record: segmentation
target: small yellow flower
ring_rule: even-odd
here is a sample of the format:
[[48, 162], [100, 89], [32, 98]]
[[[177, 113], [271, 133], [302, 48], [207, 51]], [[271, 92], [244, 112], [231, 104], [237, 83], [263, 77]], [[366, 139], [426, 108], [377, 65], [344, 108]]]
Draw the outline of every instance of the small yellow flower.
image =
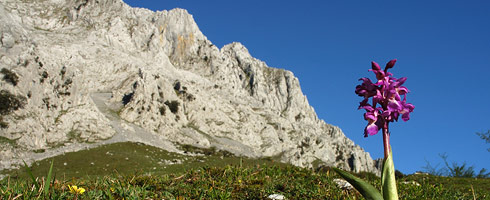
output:
[[75, 194], [83, 194], [85, 191], [85, 189], [81, 187], [79, 188], [76, 186], [75, 185], [71, 186], [69, 184], [70, 193]]

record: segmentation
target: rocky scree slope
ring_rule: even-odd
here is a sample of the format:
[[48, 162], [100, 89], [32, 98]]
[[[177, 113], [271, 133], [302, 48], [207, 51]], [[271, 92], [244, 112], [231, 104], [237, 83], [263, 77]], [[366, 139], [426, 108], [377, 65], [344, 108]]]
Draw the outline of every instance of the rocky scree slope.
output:
[[[204, 148], [213, 147], [242, 156], [255, 157], [274, 157], [297, 166], [332, 165], [355, 171], [368, 171], [379, 173], [379, 162], [373, 161], [369, 154], [346, 137], [339, 128], [320, 121], [301, 90], [298, 79], [290, 71], [268, 67], [265, 63], [252, 57], [244, 46], [239, 43], [229, 44], [220, 49], [211, 43], [201, 32], [190, 14], [182, 9], [155, 12], [145, 9], [130, 7], [120, 0], [76, 0], [72, 1], [54, 0], [1, 0], [0, 7], [0, 69], [1, 104], [2, 113], [0, 135], [0, 168], [8, 168], [20, 163], [22, 158], [30, 161], [40, 158], [43, 153], [59, 149], [66, 151], [78, 144], [98, 144], [119, 135], [114, 122], [129, 128], [136, 126], [171, 145], [156, 145], [171, 151], [178, 151], [173, 145], [187, 144]], [[95, 104], [92, 94], [111, 93], [104, 103], [119, 121], [114, 121]]]

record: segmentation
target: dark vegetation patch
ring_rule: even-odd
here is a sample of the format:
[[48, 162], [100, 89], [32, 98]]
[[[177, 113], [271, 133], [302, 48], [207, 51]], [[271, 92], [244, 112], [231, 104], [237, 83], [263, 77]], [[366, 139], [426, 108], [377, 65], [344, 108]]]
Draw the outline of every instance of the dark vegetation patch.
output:
[[66, 73], [66, 70], [67, 72], [66, 66], [63, 66], [60, 71], [60, 73], [59, 73], [62, 79], [64, 79], [64, 77]]
[[180, 91], [181, 87], [181, 85], [180, 81], [178, 81], [174, 83], [174, 90], [176, 91]]
[[171, 102], [167, 101], [163, 104], [167, 105], [172, 113], [176, 114], [178, 111], [180, 104], [178, 101], [174, 100], [170, 101]]
[[227, 151], [220, 150], [215, 147], [205, 148], [196, 147], [191, 145], [190, 145], [185, 144], [180, 146], [181, 150], [182, 150], [186, 153], [197, 153], [202, 154], [208, 156], [212, 155], [215, 156], [233, 157], [234, 155], [231, 153]]
[[0, 144], [4, 145], [5, 144], [9, 144], [13, 146], [15, 146], [16, 145], [16, 141], [19, 139], [11, 139], [4, 137], [0, 136]]
[[159, 106], [159, 111], [160, 115], [165, 115], [166, 111], [166, 107], [165, 106], [161, 106], [160, 108]]
[[17, 74], [10, 70], [5, 68], [2, 68], [0, 71], [3, 75], [3, 80], [7, 82], [12, 84], [12, 85], [16, 86], [19, 80], [19, 78]]
[[127, 105], [132, 99], [134, 95], [134, 92], [132, 92], [127, 94], [126, 94], [123, 96], [122, 101], [123, 105]]
[[300, 113], [296, 115], [295, 118], [296, 121], [300, 121], [303, 117], [301, 113]]
[[46, 109], [50, 110], [49, 109], [53, 106], [50, 104], [50, 98], [48, 97], [46, 97], [42, 99], [44, 106], [45, 104]]
[[0, 115], [7, 115], [16, 110], [23, 108], [26, 103], [26, 98], [22, 96], [16, 95], [13, 94], [6, 90], [1, 90], [0, 93]]
[[83, 134], [79, 131], [75, 130], [71, 130], [67, 133], [67, 137], [69, 141], [74, 142], [80, 142], [78, 143], [86, 142], [86, 139], [84, 139], [80, 136]]
[[43, 71], [42, 75], [41, 73], [40, 83], [44, 83], [45, 79], [47, 79], [49, 77], [49, 73], [48, 75], [47, 71]]

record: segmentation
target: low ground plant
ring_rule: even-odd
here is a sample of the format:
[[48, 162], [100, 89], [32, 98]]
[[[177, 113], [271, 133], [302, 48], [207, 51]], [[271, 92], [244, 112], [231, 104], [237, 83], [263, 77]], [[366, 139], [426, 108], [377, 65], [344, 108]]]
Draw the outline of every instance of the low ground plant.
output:
[[[181, 173], [158, 175], [132, 174], [115, 174], [99, 177], [86, 177], [66, 179], [59, 177], [46, 184], [47, 179], [43, 177], [37, 177], [34, 182], [27, 179], [15, 179], [9, 176], [0, 182], [0, 199], [41, 199], [45, 198], [54, 199], [265, 199], [272, 194], [280, 194], [289, 199], [362, 199], [362, 195], [355, 190], [348, 190], [340, 189], [333, 181], [338, 175], [329, 170], [318, 172], [312, 170], [291, 166], [271, 166], [263, 165], [244, 167], [240, 167], [236, 165], [229, 165], [222, 167], [202, 167]], [[458, 178], [441, 177], [420, 174], [407, 176], [396, 181], [400, 199], [490, 199], [490, 179]], [[367, 178], [367, 182], [379, 189], [381, 184], [378, 178]], [[36, 185], [49, 185], [52, 187], [37, 187]]]
[[[55, 157], [53, 167], [51, 167], [52, 159], [35, 162], [28, 168], [23, 166], [19, 170], [3, 171], [9, 175], [0, 181], [0, 199], [265, 199], [272, 194], [281, 194], [287, 199], [362, 199], [362, 195], [355, 190], [341, 189], [333, 180], [341, 177], [328, 168], [317, 170], [301, 168], [278, 162], [274, 159], [252, 159], [236, 157], [217, 151], [208, 150], [208, 155], [185, 157], [146, 145], [135, 143], [117, 143]], [[490, 199], [490, 178], [460, 178], [442, 177], [424, 174], [415, 174], [401, 177], [396, 181], [399, 199]], [[369, 173], [356, 174], [377, 189], [381, 189], [381, 182], [376, 175]], [[87, 160], [88, 154], [101, 156], [97, 159]], [[202, 152], [191, 148], [186, 148], [187, 151]], [[170, 160], [168, 163], [158, 164], [162, 160]], [[114, 164], [107, 167], [108, 162]], [[120, 160], [116, 166], [115, 160]], [[27, 169], [32, 172], [26, 174]]]

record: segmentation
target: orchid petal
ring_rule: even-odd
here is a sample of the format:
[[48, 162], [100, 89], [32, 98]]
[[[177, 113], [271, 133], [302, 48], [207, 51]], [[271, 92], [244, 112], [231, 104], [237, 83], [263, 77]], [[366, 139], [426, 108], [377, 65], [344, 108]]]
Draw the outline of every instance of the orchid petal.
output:
[[406, 97], [402, 102], [401, 100], [402, 107], [410, 112], [412, 112], [414, 109], [414, 105], [410, 103], [406, 103]]
[[367, 113], [368, 112], [373, 112], [375, 110], [371, 105], [368, 105], [360, 107], [361, 109], [365, 109]]
[[390, 116], [391, 112], [389, 111], [383, 111], [381, 115], [382, 117], [386, 117], [385, 118]]
[[365, 95], [367, 92], [361, 85], [357, 85], [356, 88], [355, 93], [359, 96], [365, 96]]
[[361, 101], [359, 106], [358, 109], [363, 109], [364, 106], [369, 106], [371, 105], [367, 103], [369, 99], [367, 98], [366, 98], [362, 101]]
[[393, 112], [401, 110], [402, 108], [401, 103], [400, 105], [399, 101], [391, 100], [390, 102], [389, 100], [388, 106], [388, 110], [391, 112]]
[[409, 114], [411, 113], [409, 112], [405, 112], [407, 113], [403, 113], [402, 116], [402, 120], [404, 121], [408, 121], [410, 118]]
[[396, 81], [395, 86], [396, 87], [398, 87], [402, 85], [403, 83], [404, 85], [404, 82], [408, 79], [405, 77], [401, 77], [403, 78], [400, 78]]
[[382, 102], [383, 98], [384, 100], [383, 96], [379, 90], [377, 90], [376, 93], [377, 94], [373, 96], [374, 101], [377, 103]]
[[374, 114], [377, 112], [366, 112], [364, 115], [365, 120], [367, 120], [376, 121], [377, 119], [377, 114]]
[[368, 137], [368, 135], [372, 135], [370, 136], [377, 134], [379, 130], [379, 127], [374, 123], [370, 123], [372, 124], [368, 124], [365, 128], [364, 135], [364, 137]]
[[365, 77], [363, 78], [358, 79], [363, 81], [363, 83], [372, 83], [370, 79]]
[[408, 93], [409, 93], [409, 91], [406, 87], [402, 86], [400, 87], [399, 88], [398, 86], [397, 91], [399, 95], [404, 95]]
[[398, 121], [399, 116], [399, 112], [394, 112], [392, 118], [393, 119], [396, 121]]
[[396, 101], [401, 101], [401, 98], [399, 94], [397, 93], [394, 94], [395, 98]]

